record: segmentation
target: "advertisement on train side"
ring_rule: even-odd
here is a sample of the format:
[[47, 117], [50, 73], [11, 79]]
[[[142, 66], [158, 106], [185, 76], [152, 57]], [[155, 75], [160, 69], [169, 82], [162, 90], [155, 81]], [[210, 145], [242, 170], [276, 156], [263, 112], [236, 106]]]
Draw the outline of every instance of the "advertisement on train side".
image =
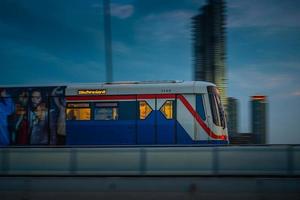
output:
[[0, 145], [39, 145], [64, 144], [65, 136], [65, 100], [64, 96], [65, 92], [65, 87], [28, 87], [24, 88], [0, 88]]

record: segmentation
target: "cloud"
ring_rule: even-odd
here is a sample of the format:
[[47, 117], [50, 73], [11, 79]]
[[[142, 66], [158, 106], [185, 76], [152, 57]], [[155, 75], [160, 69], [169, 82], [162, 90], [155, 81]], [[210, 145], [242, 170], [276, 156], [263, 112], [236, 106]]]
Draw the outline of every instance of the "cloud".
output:
[[246, 1], [236, 0], [228, 1], [228, 27], [281, 27], [300, 27], [300, 14], [298, 11], [300, 5], [300, 1], [288, 0], [284, 1], [278, 0], [256, 0]]
[[94, 3], [90, 6], [93, 8], [97, 8], [95, 9], [102, 8], [103, 8], [102, 4], [96, 3]]
[[196, 13], [190, 10], [175, 10], [173, 11], [165, 12], [158, 14], [150, 14], [141, 19], [136, 27], [137, 37], [141, 40], [151, 40], [163, 42], [174, 41], [180, 39], [180, 40], [184, 39], [188, 39], [191, 35], [190, 30], [191, 17]]
[[[272, 98], [281, 99], [285, 99], [296, 95], [300, 85], [299, 78], [298, 80], [299, 71], [298, 69], [288, 72], [283, 72], [279, 69], [275, 67], [273, 69], [275, 70], [266, 70], [271, 69], [268, 63], [257, 65], [249, 65], [244, 68], [240, 68], [232, 69], [229, 74], [229, 83], [230, 95], [249, 96], [259, 93], [272, 96]], [[242, 91], [242, 94], [235, 93], [238, 91]]]
[[[0, 2], [0, 40], [13, 40], [24, 45], [35, 46], [42, 49], [47, 48], [47, 51], [51, 51], [55, 54], [79, 54], [81, 57], [83, 53], [90, 54], [89, 51], [98, 50], [103, 40], [102, 16], [100, 18], [100, 12], [95, 11], [85, 4], [76, 1], [72, 2], [62, 1], [51, 1], [19, 0], [4, 0]], [[98, 32], [90, 31], [97, 29]]]
[[113, 41], [112, 44], [112, 50], [115, 55], [115, 53], [118, 54], [128, 54], [132, 51], [131, 50], [125, 43], [117, 41]]
[[[92, 82], [104, 80], [104, 62], [99, 58], [79, 58], [75, 59], [72, 57], [68, 58], [59, 54], [52, 53], [45, 48], [41, 48], [34, 45], [27, 45], [18, 43], [18, 42], [6, 40], [1, 42], [5, 47], [0, 46], [0, 58], [2, 67], [0, 84], [39, 84], [54, 83], [77, 82]], [[2, 50], [6, 48], [5, 52]]]
[[111, 15], [118, 18], [123, 19], [129, 18], [129, 17], [133, 15], [134, 11], [134, 6], [129, 4], [127, 4], [125, 5], [112, 3], [111, 6]]
[[300, 96], [300, 90], [294, 92], [290, 95], [295, 96]]

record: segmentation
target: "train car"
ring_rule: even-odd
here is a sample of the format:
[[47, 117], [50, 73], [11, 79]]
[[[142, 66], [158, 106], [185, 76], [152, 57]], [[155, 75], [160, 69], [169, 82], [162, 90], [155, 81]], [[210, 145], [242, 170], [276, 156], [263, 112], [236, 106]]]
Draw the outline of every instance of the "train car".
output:
[[167, 81], [163, 82], [124, 82], [68, 85], [62, 86], [27, 87], [2, 87], [0, 101], [0, 114], [9, 121], [1, 120], [0, 144], [33, 145], [136, 145], [174, 145], [197, 144], [228, 144], [228, 138], [225, 114], [216, 85], [207, 82], [193, 81], [187, 82], [183, 81]]
[[194, 81], [194, 82], [172, 81], [168, 82], [135, 82], [89, 85], [75, 85], [66, 87], [66, 144], [103, 144], [107, 145], [112, 144], [116, 145], [127, 144], [148, 145], [157, 144], [161, 145], [168, 144], [228, 144], [228, 139], [226, 121], [224, 111], [217, 88], [212, 83]]

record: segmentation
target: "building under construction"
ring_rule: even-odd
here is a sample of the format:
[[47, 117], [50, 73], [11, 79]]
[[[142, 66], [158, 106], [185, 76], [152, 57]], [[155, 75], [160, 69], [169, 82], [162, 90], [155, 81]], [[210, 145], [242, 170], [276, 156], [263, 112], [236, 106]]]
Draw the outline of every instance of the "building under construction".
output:
[[197, 15], [192, 18], [193, 29], [193, 33], [194, 65], [194, 80], [207, 81], [212, 82], [216, 84], [221, 94], [221, 99], [226, 108], [227, 106], [227, 88], [226, 67], [225, 58], [226, 60], [225, 43], [225, 0], [208, 0], [208, 3], [200, 9], [201, 13]]

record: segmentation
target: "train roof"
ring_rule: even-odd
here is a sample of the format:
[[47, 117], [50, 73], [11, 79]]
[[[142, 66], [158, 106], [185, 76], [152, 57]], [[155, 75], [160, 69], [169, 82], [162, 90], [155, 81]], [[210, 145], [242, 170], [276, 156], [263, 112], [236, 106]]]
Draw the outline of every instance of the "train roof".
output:
[[172, 93], [207, 93], [207, 86], [216, 86], [213, 84], [208, 82], [198, 81], [143, 81], [141, 82], [115, 82], [111, 83], [93, 84], [73, 84], [67, 87], [66, 91], [66, 95], [78, 95], [79, 91], [87, 91], [85, 92], [97, 90], [100, 92], [103, 91], [106, 95], [123, 94], [149, 94]]
[[126, 81], [124, 82], [98, 83], [61, 83], [51, 84], [29, 85], [4, 85], [0, 86], [0, 88], [32, 88], [47, 87], [51, 87], [66, 86], [66, 95], [78, 95], [78, 90], [105, 90], [106, 95], [107, 94], [146, 94], [169, 93], [206, 93], [207, 86], [216, 86], [210, 82], [198, 81]]

